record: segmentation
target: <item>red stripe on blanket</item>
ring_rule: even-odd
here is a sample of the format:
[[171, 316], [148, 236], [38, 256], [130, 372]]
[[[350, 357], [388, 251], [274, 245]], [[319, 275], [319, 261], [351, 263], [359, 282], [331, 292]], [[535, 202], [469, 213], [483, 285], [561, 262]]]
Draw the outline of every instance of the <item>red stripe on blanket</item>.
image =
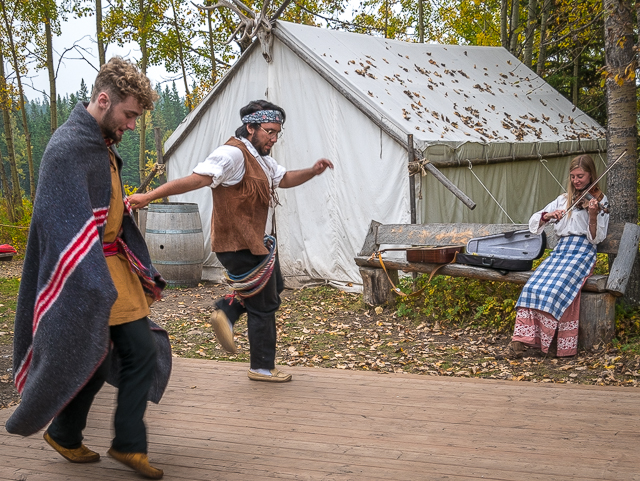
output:
[[[93, 246], [99, 239], [95, 218], [91, 218], [61, 254], [57, 264], [48, 282], [38, 295], [35, 304], [32, 331], [34, 337], [42, 318], [59, 296], [68, 278]], [[16, 388], [21, 392], [20, 386], [24, 387], [32, 358], [32, 346], [30, 346], [26, 357], [16, 374]]]
[[124, 200], [124, 204], [129, 215], [129, 216], [133, 217], [133, 214], [132, 209], [127, 197], [125, 195]]
[[[28, 371], [28, 366], [30, 365], [32, 356], [32, 346], [30, 346], [27, 355], [25, 359], [20, 367], [15, 379], [15, 384], [16, 388], [21, 395], [26, 381], [26, 375]], [[26, 366], [26, 369], [23, 367]]]
[[35, 334], [41, 317], [46, 313], [58, 296], [64, 286], [67, 279], [92, 246], [98, 239], [98, 233], [96, 229], [95, 219], [90, 219], [82, 230], [62, 254], [47, 285], [41, 291], [36, 300], [34, 312], [34, 319], [32, 332]]
[[109, 207], [105, 207], [103, 208], [98, 208], [93, 210], [93, 213], [96, 220], [97, 225], [100, 226], [104, 225], [108, 216], [108, 213]]

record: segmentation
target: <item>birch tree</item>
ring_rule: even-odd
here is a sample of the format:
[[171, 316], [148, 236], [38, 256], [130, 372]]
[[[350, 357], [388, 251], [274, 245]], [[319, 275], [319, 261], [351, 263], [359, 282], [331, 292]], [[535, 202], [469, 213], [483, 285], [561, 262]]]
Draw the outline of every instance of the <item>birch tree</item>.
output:
[[[629, 222], [634, 224], [638, 222], [638, 204], [637, 195], [638, 191], [637, 124], [637, 98], [635, 76], [637, 61], [634, 51], [634, 43], [633, 18], [630, 0], [604, 0], [605, 20], [605, 49], [606, 57], [605, 76], [608, 118], [607, 129], [607, 154], [608, 162], [612, 162], [626, 150], [626, 154], [610, 172], [607, 179], [607, 193], [611, 207], [610, 222]], [[627, 299], [634, 305], [640, 305], [640, 259], [636, 259], [631, 282], [627, 289]]]

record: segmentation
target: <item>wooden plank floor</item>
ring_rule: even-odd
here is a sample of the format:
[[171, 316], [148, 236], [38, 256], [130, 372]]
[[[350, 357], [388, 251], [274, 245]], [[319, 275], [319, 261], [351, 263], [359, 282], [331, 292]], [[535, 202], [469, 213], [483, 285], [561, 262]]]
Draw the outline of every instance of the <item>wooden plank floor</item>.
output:
[[[165, 471], [165, 480], [261, 480], [284, 479], [307, 480], [522, 480], [640, 480], [640, 392], [636, 389], [608, 388], [465, 379], [306, 368], [286, 368], [295, 375], [293, 382], [280, 385], [248, 381], [245, 364], [184, 359], [175, 359], [174, 369], [168, 390], [160, 405], [150, 405], [147, 415], [150, 459]], [[97, 464], [79, 465], [66, 462], [47, 446], [39, 434], [25, 439], [2, 431], [0, 435], [0, 480], [109, 480], [138, 479], [136, 475], [106, 456]], [[85, 443], [104, 455], [110, 443], [115, 390], [106, 386], [96, 399], [85, 434]], [[1, 410], [0, 420], [3, 424], [12, 410]]]

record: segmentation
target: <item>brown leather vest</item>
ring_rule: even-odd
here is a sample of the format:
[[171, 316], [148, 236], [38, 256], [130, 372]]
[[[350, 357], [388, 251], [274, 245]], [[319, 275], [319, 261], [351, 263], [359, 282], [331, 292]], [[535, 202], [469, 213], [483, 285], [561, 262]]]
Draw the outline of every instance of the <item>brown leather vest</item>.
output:
[[242, 141], [232, 137], [224, 144], [239, 148], [242, 152], [244, 157], [245, 174], [239, 183], [228, 187], [220, 185], [212, 190], [213, 200], [211, 240], [213, 252], [233, 252], [248, 249], [255, 255], [265, 255], [270, 252], [264, 245], [265, 228], [269, 209], [270, 195], [269, 182], [261, 166]]

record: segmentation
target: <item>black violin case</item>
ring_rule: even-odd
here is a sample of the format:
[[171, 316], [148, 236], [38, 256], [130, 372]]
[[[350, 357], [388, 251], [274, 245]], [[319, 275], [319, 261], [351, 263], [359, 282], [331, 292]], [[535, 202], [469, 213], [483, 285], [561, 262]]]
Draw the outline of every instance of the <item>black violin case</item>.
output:
[[467, 243], [466, 254], [459, 254], [455, 257], [457, 263], [480, 267], [492, 268], [504, 274], [510, 271], [528, 271], [532, 269], [534, 260], [542, 256], [546, 247], [546, 234], [532, 234], [528, 229], [483, 237], [473, 238]]

